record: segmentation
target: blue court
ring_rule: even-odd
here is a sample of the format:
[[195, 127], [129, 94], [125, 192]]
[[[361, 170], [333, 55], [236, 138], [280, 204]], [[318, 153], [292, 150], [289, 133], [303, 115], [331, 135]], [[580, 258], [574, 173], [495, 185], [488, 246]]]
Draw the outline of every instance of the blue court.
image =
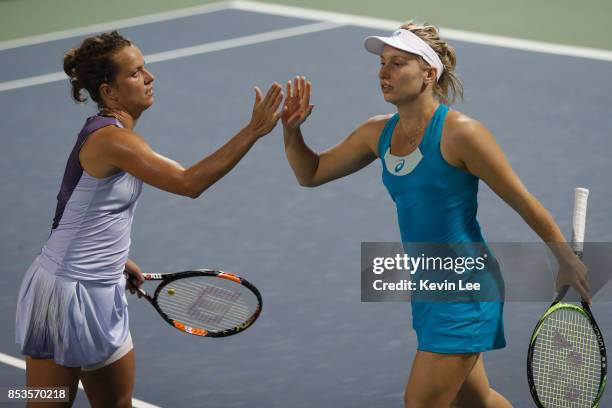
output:
[[[170, 328], [145, 301], [130, 297], [131, 330], [137, 357], [135, 398], [160, 407], [402, 407], [403, 390], [416, 346], [408, 303], [360, 303], [360, 242], [365, 241], [399, 241], [394, 207], [380, 179], [381, 169], [378, 161], [356, 174], [312, 190], [298, 186], [285, 158], [280, 127], [259, 141], [238, 166], [197, 200], [172, 195], [146, 186], [140, 199], [133, 227], [131, 257], [147, 272], [170, 272], [196, 268], [217, 268], [241, 274], [259, 287], [264, 299], [263, 314], [251, 329], [227, 339], [200, 339]], [[364, 50], [362, 40], [367, 36], [391, 31], [336, 22], [332, 23], [228, 8], [119, 30], [154, 60], [147, 65], [155, 75], [156, 104], [141, 117], [136, 130], [157, 151], [188, 166], [214, 151], [249, 122], [255, 86], [265, 89], [274, 81], [283, 83], [298, 74], [312, 80], [314, 112], [302, 128], [306, 141], [318, 152], [338, 142], [369, 117], [394, 110], [380, 95], [377, 77], [379, 60]], [[482, 121], [494, 134], [527, 187], [549, 210], [569, 237], [573, 188], [581, 185], [591, 190], [587, 228], [587, 241], [612, 241], [612, 203], [609, 110], [612, 92], [611, 62], [450, 40], [457, 50], [459, 74], [465, 86], [465, 100], [453, 107]], [[13, 327], [18, 284], [48, 235], [66, 159], [85, 118], [94, 112], [94, 103], [82, 107], [72, 102], [67, 79], [0, 90], [0, 146], [5, 155], [0, 163], [3, 228], [0, 241], [2, 263], [0, 317], [6, 333], [0, 337], [0, 352], [19, 358]], [[533, 407], [526, 380], [526, 353], [531, 332], [547, 303], [507, 303], [505, 319], [508, 348], [486, 354], [485, 363], [492, 385], [519, 408]], [[0, 50], [0, 89], [11, 81], [60, 72], [63, 53], [80, 42], [83, 36]], [[487, 241], [535, 241], [539, 239], [514, 211], [481, 182], [479, 219]], [[592, 307], [608, 344], [612, 344], [612, 302], [598, 302]], [[0, 363], [0, 384], [19, 388], [25, 383], [23, 370]], [[608, 388], [600, 406], [612, 406], [612, 394]], [[75, 406], [88, 406], [81, 390]]]

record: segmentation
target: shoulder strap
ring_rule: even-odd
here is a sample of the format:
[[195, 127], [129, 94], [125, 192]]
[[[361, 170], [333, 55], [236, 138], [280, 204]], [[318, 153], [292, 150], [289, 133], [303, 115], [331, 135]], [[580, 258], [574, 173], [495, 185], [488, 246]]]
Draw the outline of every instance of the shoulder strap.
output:
[[113, 117], [103, 116], [93, 116], [88, 118], [84, 126], [80, 132], [78, 136], [77, 142], [75, 148], [79, 151], [89, 135], [99, 129], [109, 126], [113, 125], [122, 128], [124, 127], [122, 123], [117, 119]]
[[427, 127], [422, 144], [423, 151], [430, 151], [434, 149], [439, 149], [440, 141], [445, 118], [447, 113], [449, 109], [447, 105], [441, 104], [440, 105], [434, 114]]
[[378, 145], [378, 150], [379, 156], [382, 160], [389, 146], [393, 132], [399, 118], [399, 114], [396, 112], [392, 117], [388, 119], [380, 135]]

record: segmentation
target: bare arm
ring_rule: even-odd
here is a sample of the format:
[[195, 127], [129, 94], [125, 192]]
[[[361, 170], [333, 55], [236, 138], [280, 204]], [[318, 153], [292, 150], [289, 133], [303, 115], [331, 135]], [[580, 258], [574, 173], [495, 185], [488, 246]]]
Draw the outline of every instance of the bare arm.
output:
[[543, 241], [548, 244], [558, 260], [560, 265], [558, 285], [568, 284], [575, 288], [586, 300], [590, 300], [586, 278], [586, 267], [573, 253], [554, 219], [546, 209], [527, 189], [512, 168], [503, 152], [489, 131], [481, 123], [464, 117], [459, 119], [448, 133], [449, 137], [449, 144], [457, 153], [467, 171], [483, 180], [494, 192], [514, 209]]
[[310, 187], [314, 187], [345, 176], [357, 171], [369, 164], [376, 158], [376, 141], [380, 128], [380, 123], [387, 119], [382, 117], [375, 117], [361, 125], [344, 140], [328, 150], [319, 154], [311, 150], [304, 141], [300, 126], [311, 113], [314, 106], [309, 104], [311, 85], [304, 77], [295, 78], [293, 85], [290, 80], [287, 85], [285, 104], [283, 116], [283, 130], [286, 156], [300, 185]]
[[89, 152], [81, 152], [86, 155], [94, 153], [98, 163], [128, 172], [146, 183], [166, 191], [195, 198], [230, 171], [242, 158], [258, 139], [271, 131], [280, 117], [281, 112], [276, 112], [282, 100], [281, 86], [276, 84], [270, 88], [265, 98], [262, 98], [261, 91], [256, 87], [256, 99], [250, 123], [223, 146], [191, 167], [185, 168], [178, 163], [153, 151], [143, 138], [131, 130], [112, 127], [103, 128], [87, 142], [83, 149], [87, 148]]

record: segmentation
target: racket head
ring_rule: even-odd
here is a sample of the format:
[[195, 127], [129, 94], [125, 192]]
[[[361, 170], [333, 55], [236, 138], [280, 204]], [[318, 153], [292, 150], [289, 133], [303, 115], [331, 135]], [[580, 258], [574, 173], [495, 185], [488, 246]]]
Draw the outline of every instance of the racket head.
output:
[[527, 368], [530, 393], [539, 408], [566, 407], [597, 407], [605, 389], [607, 374], [607, 357], [602, 334], [586, 304], [582, 307], [565, 303], [558, 303], [552, 305], [538, 322], [531, 339], [528, 354]]
[[177, 329], [190, 334], [206, 337], [227, 337], [238, 333], [250, 327], [258, 318], [262, 309], [262, 298], [258, 289], [245, 279], [227, 272], [214, 270], [201, 269], [169, 274], [160, 275], [147, 279], [157, 279], [163, 277], [150, 300], [164, 320]]

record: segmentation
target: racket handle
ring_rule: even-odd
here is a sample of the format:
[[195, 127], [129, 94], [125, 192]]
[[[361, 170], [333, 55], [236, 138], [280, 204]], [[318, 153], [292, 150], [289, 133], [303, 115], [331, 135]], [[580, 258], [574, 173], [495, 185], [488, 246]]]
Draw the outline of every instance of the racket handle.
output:
[[[135, 290], [141, 295], [147, 298], [149, 298], [149, 296], [147, 292], [135, 284], [133, 276], [130, 275], [126, 272], [124, 272], [127, 281], [133, 288]], [[126, 287], [127, 290], [131, 289]]]
[[566, 295], [570, 287], [569, 285], [565, 285], [563, 286], [562, 286], [557, 295], [555, 299], [553, 304], [559, 303]]
[[571, 240], [573, 249], [577, 256], [582, 257], [585, 233], [587, 202], [589, 190], [585, 188], [575, 188], [574, 207], [572, 225], [572, 236]]
[[[571, 244], [574, 252], [581, 260], [583, 256], [586, 221], [587, 202], [589, 193], [589, 189], [578, 187], [574, 191], [574, 205], [572, 221], [572, 231]], [[554, 303], [560, 302], [565, 296], [569, 290], [569, 286], [565, 285], [559, 291]], [[584, 300], [582, 303], [585, 304]]]

